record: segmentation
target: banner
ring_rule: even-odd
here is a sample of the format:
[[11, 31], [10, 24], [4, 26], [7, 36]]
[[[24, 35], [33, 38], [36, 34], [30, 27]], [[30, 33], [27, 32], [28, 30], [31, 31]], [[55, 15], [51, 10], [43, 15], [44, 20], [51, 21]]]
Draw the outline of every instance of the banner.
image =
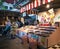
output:
[[28, 6], [28, 10], [30, 10], [31, 7], [29, 2]]
[[26, 7], [24, 5], [23, 10], [23, 12], [26, 11]]
[[45, 4], [48, 3], [48, 0], [45, 0]]
[[31, 5], [31, 9], [35, 8], [34, 7], [34, 3], [32, 1]]
[[55, 1], [53, 0], [34, 0], [36, 1], [32, 2], [25, 6], [25, 10], [24, 10], [24, 6], [23, 8], [23, 12], [24, 11], [28, 11], [29, 10], [37, 7], [43, 4], [46, 4], [52, 1]]
[[21, 14], [23, 11], [22, 7], [20, 10]]
[[42, 3], [43, 4], [45, 4], [45, 0], [43, 0]]
[[37, 7], [38, 5], [38, 1], [36, 0], [34, 2], [34, 7]]
[[41, 0], [38, 0], [38, 6], [42, 5], [41, 4]]
[[51, 0], [48, 0], [48, 2], [51, 2]]
[[26, 5], [26, 9], [28, 12], [29, 8], [28, 10], [28, 5]]

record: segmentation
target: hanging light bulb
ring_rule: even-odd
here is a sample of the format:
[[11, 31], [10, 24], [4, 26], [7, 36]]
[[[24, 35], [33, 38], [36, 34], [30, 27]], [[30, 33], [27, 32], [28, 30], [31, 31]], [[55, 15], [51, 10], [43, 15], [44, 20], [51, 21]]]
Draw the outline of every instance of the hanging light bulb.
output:
[[47, 3], [46, 8], [50, 8], [50, 4], [48, 4]]

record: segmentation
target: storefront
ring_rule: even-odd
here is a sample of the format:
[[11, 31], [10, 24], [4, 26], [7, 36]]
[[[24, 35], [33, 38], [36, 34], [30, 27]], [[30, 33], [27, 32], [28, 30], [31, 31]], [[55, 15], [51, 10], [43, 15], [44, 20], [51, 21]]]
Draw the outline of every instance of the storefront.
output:
[[60, 35], [59, 37], [60, 32], [59, 34], [60, 26], [60, 8], [56, 8], [58, 9], [51, 9], [47, 11], [43, 12], [40, 12], [38, 15], [38, 19], [42, 25], [43, 23], [44, 25], [41, 26], [49, 26], [45, 24], [50, 23], [53, 25], [51, 26], [54, 26], [59, 27], [53, 32], [52, 33], [48, 38], [47, 41], [48, 39], [48, 47], [52, 46], [59, 43], [60, 41], [60, 37], [59, 39]]
[[[17, 41], [19, 43], [18, 46], [20, 43], [19, 44], [20, 40], [21, 38], [21, 42], [24, 44], [22, 46], [26, 45], [24, 46], [28, 47], [26, 46], [27, 44], [29, 48], [33, 49], [37, 49], [37, 47], [40, 47], [40, 49], [42, 48], [40, 46], [44, 47], [41, 49], [46, 48], [48, 49], [48, 47], [52, 46], [59, 43], [60, 41], [60, 8], [55, 8], [57, 9], [54, 8], [55, 2], [53, 2], [57, 0], [35, 0], [29, 3], [24, 6], [23, 5], [20, 9], [20, 12], [18, 13], [12, 12], [14, 13], [10, 12], [11, 13], [3, 11], [4, 12], [5, 12], [3, 16], [5, 16], [6, 14], [6, 20], [9, 20], [10, 19], [12, 24], [11, 27], [12, 27], [11, 32], [11, 33], [13, 37], [16, 36], [17, 36], [17, 37], [19, 40], [19, 42]], [[18, 25], [22, 25], [20, 24], [22, 21], [23, 25], [22, 27], [18, 27]], [[27, 25], [25, 25], [25, 22], [27, 22]], [[40, 23], [37, 23], [37, 19], [39, 22]], [[21, 21], [19, 24], [19, 19]], [[58, 0], [57, 4], [59, 2]], [[5, 18], [5, 17], [3, 18], [4, 20]], [[21, 14], [23, 15], [20, 15]]]
[[[34, 8], [36, 9], [34, 13], [37, 14], [39, 16], [37, 17], [40, 23], [39, 23], [40, 24], [38, 28], [39, 31], [39, 28], [41, 29], [43, 28], [43, 29], [46, 29], [44, 31], [45, 33], [44, 35], [46, 35], [46, 31], [51, 32], [51, 34], [50, 33], [48, 37], [44, 37], [40, 39], [42, 44], [43, 43], [43, 46], [48, 47], [52, 46], [52, 45], [58, 44], [60, 42], [60, 38], [59, 38], [60, 36], [59, 35], [60, 33], [59, 33], [60, 31], [59, 30], [60, 30], [60, 27], [59, 26], [60, 26], [59, 22], [60, 22], [60, 9], [57, 8], [56, 10], [53, 4], [52, 4], [53, 5], [53, 8], [50, 7], [50, 9], [49, 9], [49, 5], [47, 6], [47, 8], [45, 7], [43, 9], [45, 8], [49, 10], [43, 10], [43, 12], [41, 11], [41, 12], [37, 12], [38, 11], [38, 8], [40, 11], [41, 9], [39, 9], [39, 7], [43, 7], [44, 5], [43, 6], [40, 6], [40, 4], [38, 4], [39, 6], [37, 6], [37, 4], [36, 4], [37, 8], [35, 7], [33, 8], [34, 9]], [[27, 9], [27, 13], [32, 14], [32, 12], [33, 10], [31, 11], [30, 8], [29, 8], [29, 10]], [[25, 7], [21, 8], [21, 12], [24, 12], [22, 10]], [[27, 6], [29, 5], [29, 7], [30, 7], [30, 4], [28, 4]], [[54, 29], [54, 27], [58, 27]], [[33, 31], [34, 29], [31, 28]], [[44, 2], [42, 4], [44, 4]], [[31, 12], [29, 13], [29, 11]], [[53, 32], [52, 30], [54, 30]], [[49, 28], [50, 25], [50, 28]], [[41, 30], [40, 31], [41, 32]], [[46, 5], [45, 5], [46, 6]], [[37, 11], [36, 11], [37, 10]], [[58, 22], [58, 23], [57, 22]], [[57, 23], [57, 24], [56, 23]], [[58, 26], [59, 25], [59, 26]], [[48, 29], [47, 28], [48, 28]], [[30, 30], [30, 29], [29, 29]], [[57, 32], [58, 32], [58, 33]], [[35, 33], [34, 34], [35, 34]], [[53, 40], [54, 39], [54, 40]]]

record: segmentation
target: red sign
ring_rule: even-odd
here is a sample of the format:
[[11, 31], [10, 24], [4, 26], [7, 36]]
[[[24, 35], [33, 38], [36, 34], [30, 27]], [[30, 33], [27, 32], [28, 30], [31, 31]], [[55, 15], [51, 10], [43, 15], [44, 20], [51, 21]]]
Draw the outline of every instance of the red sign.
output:
[[27, 10], [27, 11], [35, 7], [35, 8], [43, 4], [48, 4], [46, 3], [50, 2], [54, 0], [35, 0], [34, 2], [30, 3], [21, 9], [21, 12], [23, 12]]
[[22, 7], [20, 10], [21, 14], [23, 11]]
[[42, 5], [41, 4], [41, 0], [38, 0], [38, 6]]
[[28, 6], [28, 10], [30, 10], [31, 7], [29, 2]]
[[25, 7], [23, 7], [23, 13], [25, 11]]
[[34, 7], [37, 7], [38, 5], [38, 1], [36, 0], [34, 2]]
[[28, 12], [28, 5], [26, 5], [26, 9]]
[[48, 0], [48, 2], [51, 2], [51, 0]]
[[31, 5], [31, 9], [34, 8], [34, 3], [32, 1]]
[[48, 0], [45, 0], [45, 4], [48, 3]]
[[51, 2], [51, 0], [42, 0], [42, 4], [45, 4]]
[[42, 3], [43, 4], [45, 4], [45, 1], [47, 0], [43, 0]]

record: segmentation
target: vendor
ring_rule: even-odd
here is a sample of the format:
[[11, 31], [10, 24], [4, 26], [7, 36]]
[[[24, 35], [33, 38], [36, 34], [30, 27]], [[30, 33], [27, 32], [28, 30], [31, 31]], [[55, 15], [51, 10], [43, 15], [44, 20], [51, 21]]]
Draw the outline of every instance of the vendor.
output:
[[39, 24], [39, 20], [35, 20], [34, 22], [34, 26], [35, 25]]

